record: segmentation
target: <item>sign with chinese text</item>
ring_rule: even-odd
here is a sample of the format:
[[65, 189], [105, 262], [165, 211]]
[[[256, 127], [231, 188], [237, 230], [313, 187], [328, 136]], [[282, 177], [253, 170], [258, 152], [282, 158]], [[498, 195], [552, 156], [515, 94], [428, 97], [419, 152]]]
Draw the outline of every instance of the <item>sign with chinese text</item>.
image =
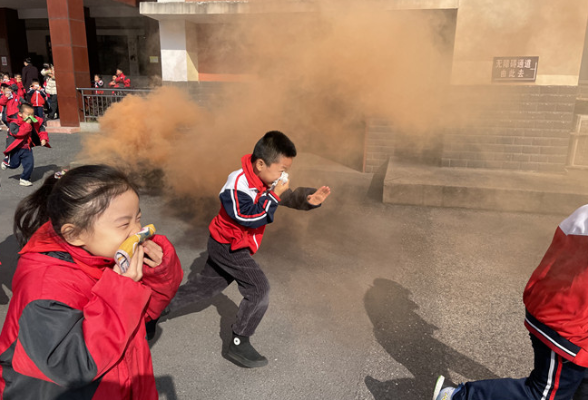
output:
[[1, 60], [2, 66], [7, 66], [7, 57], [1, 57]]
[[498, 82], [535, 81], [537, 74], [538, 56], [527, 56], [525, 57], [494, 57], [492, 73], [492, 82]]

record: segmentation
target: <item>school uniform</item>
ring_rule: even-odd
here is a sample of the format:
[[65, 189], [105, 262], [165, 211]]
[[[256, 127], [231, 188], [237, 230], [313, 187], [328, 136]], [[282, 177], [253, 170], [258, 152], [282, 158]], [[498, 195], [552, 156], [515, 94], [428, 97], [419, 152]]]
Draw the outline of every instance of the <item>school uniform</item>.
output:
[[162, 264], [155, 268], [143, 267], [143, 279], [139, 282], [121, 276], [112, 270], [114, 259], [91, 255], [81, 248], [69, 244], [56, 234], [50, 222], [46, 222], [32, 237], [22, 250], [13, 281], [13, 295], [0, 338], [0, 398], [26, 400], [78, 399], [83, 400], [158, 400], [149, 344], [145, 338], [145, 322], [158, 317], [174, 295], [182, 279], [183, 273], [180, 262], [172, 245], [164, 236], [156, 235], [151, 239], [163, 248]]
[[29, 181], [34, 168], [34, 160], [32, 148], [33, 147], [41, 144], [41, 140], [47, 141], [45, 146], [50, 148], [48, 135], [42, 125], [43, 121], [40, 117], [37, 122], [32, 124], [26, 123], [20, 115], [17, 115], [17, 119], [10, 122], [6, 142], [6, 148], [3, 152], [5, 156], [3, 162], [6, 167], [12, 169], [17, 169], [22, 163], [23, 169], [21, 176], [21, 180]]
[[44, 118], [44, 107], [47, 102], [47, 96], [44, 90], [40, 89], [30, 89], [27, 95], [30, 99], [30, 102], [34, 109], [34, 115], [37, 117]]
[[299, 188], [295, 191], [288, 190], [280, 197], [262, 182], [260, 178], [254, 173], [250, 154], [242, 158], [242, 168], [230, 174], [219, 195], [221, 205], [219, 213], [212, 221], [209, 226], [210, 237], [208, 241], [208, 259], [203, 271], [197, 276], [195, 284], [185, 290], [181, 289], [173, 308], [179, 308], [189, 303], [202, 301], [212, 297], [223, 291], [232, 281], [237, 281], [239, 290], [243, 297], [238, 310], [236, 321], [232, 327], [234, 334], [245, 337], [253, 335], [268, 308], [270, 285], [264, 273], [252, 256], [259, 249], [267, 224], [273, 222], [275, 213], [280, 205], [303, 210], [308, 210], [318, 207], [309, 204], [306, 198], [317, 190], [310, 188]]
[[459, 386], [451, 400], [523, 399], [570, 400], [583, 380], [588, 366], [588, 205], [584, 205], [573, 213], [558, 226], [551, 244], [541, 262], [532, 275], [524, 291], [523, 299], [526, 309], [525, 325], [530, 332], [534, 353], [534, 368], [529, 378], [517, 379], [504, 379], [469, 382]]

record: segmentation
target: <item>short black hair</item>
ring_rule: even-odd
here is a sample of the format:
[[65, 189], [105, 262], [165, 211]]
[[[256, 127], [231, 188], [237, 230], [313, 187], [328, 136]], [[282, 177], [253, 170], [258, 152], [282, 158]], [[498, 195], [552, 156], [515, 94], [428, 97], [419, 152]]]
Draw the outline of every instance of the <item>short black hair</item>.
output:
[[31, 64], [31, 58], [29, 57], [27, 58], [25, 58], [24, 62], [28, 63], [26, 64]]
[[21, 112], [26, 108], [31, 109], [29, 110], [34, 110], [33, 106], [30, 103], [26, 102], [22, 102], [19, 106], [19, 112]]
[[39, 83], [41, 82], [37, 79], [32, 79], [31, 83]]
[[282, 156], [292, 158], [296, 156], [297, 154], [296, 148], [293, 142], [283, 133], [279, 131], [270, 131], [265, 134], [256, 144], [254, 148], [251, 161], [254, 162], [261, 158], [268, 166], [278, 161], [279, 157]]

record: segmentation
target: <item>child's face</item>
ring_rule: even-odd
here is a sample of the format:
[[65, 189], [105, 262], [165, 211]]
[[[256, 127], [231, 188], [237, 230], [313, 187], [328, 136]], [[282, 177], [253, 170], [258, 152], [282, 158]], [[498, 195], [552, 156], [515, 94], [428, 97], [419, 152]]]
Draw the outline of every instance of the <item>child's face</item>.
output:
[[9, 88], [5, 88], [4, 91], [5, 96], [10, 97], [11, 93], [12, 95], [12, 90]]
[[23, 110], [18, 113], [23, 119], [27, 119], [28, 117], [33, 115], [34, 114], [34, 110], [29, 108], [23, 108]]
[[3, 77], [3, 81], [9, 81], [10, 79], [8, 75], [4, 75]]
[[115, 75], [111, 77], [113, 78], [112, 79], [113, 81], [116, 80], [117, 76]]
[[293, 162], [293, 158], [288, 157], [280, 156], [277, 162], [273, 163], [268, 166], [264, 161], [260, 159], [256, 160], [254, 169], [256, 173], [263, 182], [268, 186], [269, 186], [276, 180], [280, 177], [282, 172], [288, 172]]
[[21, 75], [16, 75], [15, 78], [17, 82], [21, 82], [22, 80], [22, 79]]
[[94, 79], [95, 81], [99, 81], [100, 80], [99, 76], [95, 75]]
[[132, 189], [112, 199], [106, 210], [96, 219], [90, 232], [83, 232], [78, 236], [82, 243], [82, 247], [92, 255], [113, 258], [119, 247], [125, 239], [138, 232], [141, 228], [141, 213], [139, 205], [139, 199], [136, 193]]

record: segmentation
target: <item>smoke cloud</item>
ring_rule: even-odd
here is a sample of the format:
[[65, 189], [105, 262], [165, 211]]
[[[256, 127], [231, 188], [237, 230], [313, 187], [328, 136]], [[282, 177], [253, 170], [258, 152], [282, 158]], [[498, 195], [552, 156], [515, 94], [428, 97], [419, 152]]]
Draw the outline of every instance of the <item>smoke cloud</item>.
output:
[[[252, 77], [249, 81], [227, 84], [212, 107], [201, 108], [188, 91], [173, 87], [162, 87], [144, 97], [130, 96], [112, 106], [100, 120], [101, 134], [87, 138], [81, 158], [86, 162], [104, 162], [119, 165], [133, 172], [161, 170], [169, 193], [176, 197], [199, 197], [216, 196], [229, 173], [240, 167], [240, 156], [251, 152], [256, 141], [268, 130], [281, 130], [293, 139], [299, 150], [339, 161], [359, 170], [362, 162], [366, 121], [372, 117], [385, 118], [399, 131], [426, 138], [453, 121], [456, 114], [449, 111], [444, 97], [449, 84], [455, 27], [455, 11], [389, 11], [357, 1], [341, 2], [323, 1], [315, 13], [251, 16], [245, 20], [206, 27], [208, 34], [199, 35], [203, 72], [240, 72]], [[207, 49], [221, 49], [214, 58]]]

